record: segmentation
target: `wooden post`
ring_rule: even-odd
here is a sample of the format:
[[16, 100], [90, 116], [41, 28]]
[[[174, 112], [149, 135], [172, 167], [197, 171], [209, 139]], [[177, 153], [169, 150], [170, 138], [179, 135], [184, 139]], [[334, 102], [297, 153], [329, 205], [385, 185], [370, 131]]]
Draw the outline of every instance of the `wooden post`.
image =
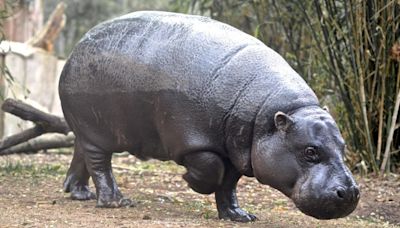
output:
[[57, 5], [57, 6], [50, 16], [44, 27], [31, 38], [26, 42], [34, 47], [38, 47], [43, 49], [49, 52], [53, 52], [53, 44], [55, 40], [58, 36], [62, 29], [64, 28], [66, 19], [64, 12], [66, 5], [62, 2]]
[[[30, 1], [20, 1], [16, 4], [14, 9], [9, 18], [5, 19], [4, 27], [3, 27], [6, 38], [8, 40], [20, 42], [24, 42], [33, 36], [36, 32], [42, 28], [43, 24], [43, 7], [42, 0], [34, 0]], [[4, 6], [6, 0], [0, 0]]]

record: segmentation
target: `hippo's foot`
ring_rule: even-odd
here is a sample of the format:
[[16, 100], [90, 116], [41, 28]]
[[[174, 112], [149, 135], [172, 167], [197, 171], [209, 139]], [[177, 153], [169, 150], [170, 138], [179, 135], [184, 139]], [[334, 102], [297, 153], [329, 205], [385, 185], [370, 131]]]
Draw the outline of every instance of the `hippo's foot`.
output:
[[249, 222], [254, 221], [258, 218], [256, 216], [247, 212], [240, 208], [236, 207], [237, 208], [231, 208], [221, 211], [219, 211], [219, 218], [233, 221], [238, 222]]
[[96, 199], [96, 195], [90, 191], [88, 186], [75, 186], [71, 191], [71, 199], [74, 200], [89, 200]]
[[83, 181], [81, 181], [85, 183], [80, 183], [77, 179], [75, 175], [68, 175], [65, 181], [63, 186], [64, 192], [71, 193], [70, 196], [72, 200], [89, 200], [96, 199], [96, 195], [89, 190], [89, 186], [87, 184], [87, 180]]
[[136, 206], [136, 203], [130, 199], [124, 198], [121, 197], [114, 200], [103, 200], [99, 199], [97, 202], [97, 203], [96, 207], [103, 208], [113, 208], [128, 207], [132, 207]]

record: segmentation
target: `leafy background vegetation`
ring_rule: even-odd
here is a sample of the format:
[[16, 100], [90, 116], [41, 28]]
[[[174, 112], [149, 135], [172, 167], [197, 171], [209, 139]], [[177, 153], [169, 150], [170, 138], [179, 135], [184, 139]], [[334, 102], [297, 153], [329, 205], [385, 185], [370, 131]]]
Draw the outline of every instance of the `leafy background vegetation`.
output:
[[[230, 24], [239, 29], [256, 37], [281, 54], [290, 64], [310, 84], [321, 100], [321, 104], [329, 106], [332, 114], [337, 121], [348, 144], [347, 162], [353, 169], [363, 173], [400, 172], [400, 138], [398, 104], [400, 100], [400, 39], [400, 2], [392, 0], [319, 0], [308, 1], [286, 0], [125, 0], [108, 1], [104, 0], [71, 0], [67, 2], [67, 24], [56, 45], [57, 54], [62, 57], [67, 57], [74, 45], [87, 30], [101, 21], [133, 11], [142, 10], [163, 10], [204, 15]], [[45, 12], [47, 16], [61, 0], [44, 0]]]

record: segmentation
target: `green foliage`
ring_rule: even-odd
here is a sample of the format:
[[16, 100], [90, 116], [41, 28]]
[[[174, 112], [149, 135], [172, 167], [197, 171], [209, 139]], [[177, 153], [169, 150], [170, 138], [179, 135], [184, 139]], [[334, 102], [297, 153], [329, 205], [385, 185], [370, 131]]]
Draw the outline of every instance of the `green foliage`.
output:
[[400, 135], [398, 130], [394, 133], [395, 122], [391, 123], [393, 118], [395, 107], [395, 98], [400, 99], [400, 82], [399, 59], [394, 58], [391, 49], [399, 44], [400, 26], [400, 3], [386, 0], [350, 1], [325, 1], [324, 3], [314, 2], [314, 7], [318, 15], [319, 27], [313, 31], [317, 34], [314, 38], [321, 44], [320, 48], [325, 56], [322, 62], [335, 82], [335, 87], [342, 100], [346, 110], [344, 123], [346, 124], [353, 147], [369, 169], [377, 173], [380, 168], [381, 173], [390, 170], [390, 160], [393, 168], [400, 163], [400, 157], [390, 152], [400, 148]]
[[169, 10], [174, 12], [187, 13], [188, 13], [190, 8], [192, 4], [192, 1], [184, 0], [171, 0], [170, 3]]

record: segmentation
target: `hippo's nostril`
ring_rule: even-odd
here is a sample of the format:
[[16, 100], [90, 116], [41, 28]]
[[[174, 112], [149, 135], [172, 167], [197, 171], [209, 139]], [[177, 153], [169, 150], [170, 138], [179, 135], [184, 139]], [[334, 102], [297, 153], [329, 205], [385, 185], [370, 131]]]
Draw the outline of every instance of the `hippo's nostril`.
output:
[[358, 201], [360, 194], [359, 190], [357, 186], [352, 186], [347, 188], [340, 186], [341, 187], [336, 187], [334, 191], [336, 194], [337, 199], [349, 201], [349, 202]]
[[358, 187], [354, 186], [351, 188], [353, 189], [354, 199], [357, 200], [360, 198], [360, 192]]
[[342, 199], [345, 197], [345, 193], [346, 194], [344, 189], [342, 188], [338, 188], [336, 191], [338, 197]]

